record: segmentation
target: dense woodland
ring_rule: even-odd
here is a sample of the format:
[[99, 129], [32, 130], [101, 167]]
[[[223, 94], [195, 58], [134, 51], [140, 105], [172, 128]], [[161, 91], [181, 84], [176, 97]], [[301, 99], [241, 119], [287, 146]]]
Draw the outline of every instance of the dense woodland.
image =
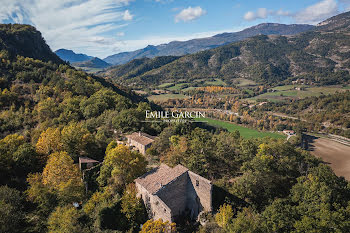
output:
[[[344, 178], [336, 176], [328, 166], [308, 153], [283, 140], [271, 139], [243, 139], [238, 132], [231, 133], [198, 123], [177, 123], [171, 124], [143, 123], [145, 110], [155, 110], [159, 107], [128, 91], [105, 80], [74, 69], [57, 58], [49, 49], [37, 31], [33, 27], [18, 25], [3, 25], [0, 29], [1, 48], [0, 55], [0, 139], [0, 232], [8, 233], [23, 232], [148, 232], [350, 232], [350, 185]], [[161, 161], [171, 166], [181, 164], [214, 182], [214, 212], [201, 215], [202, 226], [185, 218], [176, 224], [148, 219], [145, 208], [141, 200], [137, 198], [133, 180]], [[115, 142], [116, 137], [123, 133], [135, 132], [140, 130], [158, 137], [145, 156]], [[78, 156], [86, 156], [104, 162], [83, 173], [84, 177], [77, 164]], [[32, 32], [36, 35], [35, 44], [42, 48], [42, 54], [20, 45]], [[235, 89], [209, 89], [214, 95], [217, 91], [236, 92]], [[13, 38], [14, 48], [5, 38]], [[327, 98], [324, 103], [319, 108], [327, 108]], [[340, 98], [349, 98], [346, 94]]]

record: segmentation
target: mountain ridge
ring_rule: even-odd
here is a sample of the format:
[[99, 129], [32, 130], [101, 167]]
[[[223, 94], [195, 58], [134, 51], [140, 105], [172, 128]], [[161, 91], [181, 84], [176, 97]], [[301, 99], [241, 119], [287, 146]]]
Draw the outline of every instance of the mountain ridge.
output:
[[312, 29], [315, 26], [303, 24], [293, 24], [289, 25], [274, 23], [264, 23], [243, 30], [238, 32], [229, 33], [229, 32], [218, 34], [211, 37], [193, 39], [186, 41], [173, 41], [168, 43], [155, 46], [153, 45], [149, 45], [145, 48], [129, 52], [124, 52], [112, 55], [105, 58], [103, 60], [113, 65], [122, 64], [134, 59], [146, 57], [151, 58], [158, 56], [180, 56], [217, 47], [253, 36], [261, 34], [292, 35]]
[[[119, 82], [128, 84], [129, 83], [144, 85], [158, 85], [165, 82], [177, 82], [177, 80], [184, 80], [191, 83], [194, 79], [222, 78], [229, 84], [236, 78], [245, 78], [250, 79], [259, 83], [267, 83], [274, 84], [282, 82], [289, 82], [298, 78], [308, 79], [309, 82], [318, 83], [322, 85], [347, 83], [350, 79], [349, 73], [350, 59], [350, 41], [347, 40], [350, 29], [350, 13], [347, 12], [326, 20], [318, 26], [311, 30], [295, 35], [282, 36], [280, 35], [259, 35], [237, 42], [232, 43], [219, 47], [184, 56], [154, 69], [147, 69], [141, 74], [135, 70], [129, 70], [127, 74], [122, 74], [117, 70], [122, 70], [124, 66], [117, 66], [107, 70], [104, 75], [113, 77]], [[148, 67], [152, 67], [152, 60], [147, 60]], [[159, 62], [154, 59], [154, 63]]]
[[97, 57], [94, 57], [90, 59], [85, 61], [79, 62], [75, 62], [71, 63], [73, 66], [78, 67], [98, 68], [106, 68], [112, 65], [104, 61]]
[[92, 56], [89, 56], [85, 54], [79, 53], [75, 53], [73, 50], [65, 49], [62, 48], [55, 51], [55, 53], [63, 60], [71, 63], [78, 62], [82, 62], [87, 61], [93, 58]]

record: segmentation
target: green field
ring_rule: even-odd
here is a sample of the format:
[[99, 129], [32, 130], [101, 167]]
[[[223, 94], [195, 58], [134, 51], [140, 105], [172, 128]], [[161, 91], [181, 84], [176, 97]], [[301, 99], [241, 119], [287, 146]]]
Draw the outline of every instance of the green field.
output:
[[204, 85], [211, 86], [225, 86], [226, 84], [225, 82], [220, 79], [215, 79], [215, 81], [205, 81]]
[[179, 83], [175, 85], [168, 88], [166, 89], [173, 91], [178, 91], [184, 88], [186, 86], [191, 84], [189, 83]]
[[162, 94], [158, 95], [152, 95], [148, 97], [148, 100], [156, 102], [162, 102], [166, 101], [170, 99], [184, 99], [189, 98], [188, 96], [181, 94]]
[[256, 130], [237, 125], [232, 123], [218, 120], [209, 118], [201, 118], [195, 120], [205, 121], [210, 125], [224, 128], [231, 132], [238, 130], [240, 133], [240, 135], [246, 138], [261, 138], [265, 137], [278, 138], [286, 138], [286, 136], [281, 134], [268, 132], [263, 132]]
[[170, 87], [174, 85], [173, 83], [164, 83], [160, 85], [159, 84], [158, 88], [165, 88]]
[[74, 67], [77, 68], [79, 71], [79, 69], [84, 71], [88, 73], [95, 73], [105, 70], [102, 68], [98, 68], [84, 67]]
[[[245, 100], [247, 100], [254, 101], [258, 99], [266, 99], [269, 101], [275, 102], [278, 101], [282, 101], [287, 98], [303, 99], [304, 98], [314, 96], [319, 96], [323, 94], [325, 95], [332, 94], [336, 93], [337, 91], [340, 92], [345, 91], [349, 88], [347, 87], [332, 86], [316, 87], [309, 87], [301, 85], [287, 85], [283, 86], [279, 86], [272, 89], [276, 91], [274, 92], [269, 92], [250, 98]], [[305, 89], [303, 90], [295, 90], [296, 87], [302, 87]]]
[[239, 87], [249, 86], [253, 86], [257, 84], [253, 81], [248, 79], [240, 78], [238, 78], [234, 80], [233, 83]]

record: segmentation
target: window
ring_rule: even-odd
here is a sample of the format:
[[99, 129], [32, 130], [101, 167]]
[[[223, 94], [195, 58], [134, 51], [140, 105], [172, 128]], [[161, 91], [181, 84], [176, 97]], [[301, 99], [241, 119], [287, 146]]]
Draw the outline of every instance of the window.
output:
[[166, 209], [164, 207], [164, 213], [166, 213]]
[[199, 184], [199, 180], [196, 180], [196, 185], [198, 188]]

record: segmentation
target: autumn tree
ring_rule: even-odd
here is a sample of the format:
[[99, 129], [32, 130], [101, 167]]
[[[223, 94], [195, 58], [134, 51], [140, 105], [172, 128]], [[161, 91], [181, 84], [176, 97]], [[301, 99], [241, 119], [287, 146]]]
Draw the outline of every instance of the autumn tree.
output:
[[168, 221], [164, 222], [163, 221], [162, 219], [157, 219], [159, 220], [149, 220], [145, 223], [144, 223], [140, 232], [141, 233], [176, 233], [176, 224], [174, 223], [169, 223]]
[[215, 216], [216, 223], [221, 227], [225, 229], [227, 229], [232, 220], [233, 216], [234, 212], [233, 214], [232, 206], [227, 204], [225, 204], [220, 207], [218, 212]]
[[62, 151], [63, 149], [63, 145], [61, 136], [61, 132], [59, 128], [47, 128], [46, 130], [42, 132], [36, 144], [36, 151], [41, 154], [48, 155], [55, 152]]
[[82, 199], [83, 195], [84, 186], [81, 179], [81, 174], [78, 167], [71, 158], [66, 152], [57, 152], [50, 155], [47, 163], [43, 171], [42, 176], [42, 180], [43, 184], [58, 192], [62, 200], [69, 201], [78, 201]]
[[147, 162], [145, 159], [145, 157], [138, 152], [132, 151], [127, 147], [123, 145], [118, 145], [117, 147], [111, 148], [107, 151], [106, 156], [100, 171], [100, 176], [98, 177], [98, 181], [101, 186], [105, 186], [110, 183], [117, 190], [121, 190], [125, 185], [130, 183], [136, 178], [141, 175], [145, 173], [146, 169]]

